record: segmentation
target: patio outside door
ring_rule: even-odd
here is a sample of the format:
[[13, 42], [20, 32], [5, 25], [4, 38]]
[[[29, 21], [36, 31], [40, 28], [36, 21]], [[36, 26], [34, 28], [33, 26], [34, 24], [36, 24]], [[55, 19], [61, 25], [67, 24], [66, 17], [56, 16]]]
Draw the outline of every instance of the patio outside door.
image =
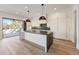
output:
[[19, 36], [20, 34], [20, 32], [22, 28], [22, 21], [19, 21], [15, 19], [5, 18], [3, 18], [2, 21], [2, 26], [3, 34], [3, 38], [7, 38], [15, 36]]

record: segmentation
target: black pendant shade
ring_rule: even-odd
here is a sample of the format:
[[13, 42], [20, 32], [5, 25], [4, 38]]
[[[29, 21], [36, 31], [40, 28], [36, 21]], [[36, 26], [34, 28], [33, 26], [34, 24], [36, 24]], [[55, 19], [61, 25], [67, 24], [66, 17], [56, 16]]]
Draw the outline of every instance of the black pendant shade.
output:
[[26, 22], [31, 22], [30, 19], [26, 19]]
[[45, 16], [43, 16], [43, 8], [44, 4], [41, 4], [42, 8], [42, 16], [38, 19], [41, 20], [46, 20]]
[[43, 16], [42, 16], [38, 19], [41, 20], [45, 20], [47, 19]]
[[28, 13], [28, 19], [26, 19], [26, 22], [31, 22], [29, 18], [29, 10], [27, 11]]

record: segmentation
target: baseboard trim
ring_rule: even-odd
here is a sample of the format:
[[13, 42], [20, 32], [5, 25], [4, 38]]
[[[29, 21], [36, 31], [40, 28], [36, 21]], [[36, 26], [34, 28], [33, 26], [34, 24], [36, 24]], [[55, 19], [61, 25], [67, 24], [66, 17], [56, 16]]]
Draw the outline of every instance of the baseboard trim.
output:
[[53, 39], [57, 39], [65, 41], [72, 42], [71, 40], [61, 39], [63, 38], [57, 38], [53, 37]]

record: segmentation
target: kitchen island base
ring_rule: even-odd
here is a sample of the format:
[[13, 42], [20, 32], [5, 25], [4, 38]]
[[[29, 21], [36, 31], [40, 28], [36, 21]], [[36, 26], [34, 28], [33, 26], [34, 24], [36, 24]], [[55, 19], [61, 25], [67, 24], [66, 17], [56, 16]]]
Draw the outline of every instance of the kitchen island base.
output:
[[[53, 33], [52, 32], [45, 32], [45, 33], [44, 32], [37, 33], [37, 32], [30, 32], [30, 31], [27, 31], [25, 32], [25, 40], [34, 43], [34, 45], [38, 46], [38, 48], [40, 48], [46, 52], [47, 52], [50, 47], [52, 45], [53, 42]], [[39, 46], [38, 45], [39, 45]], [[42, 48], [41, 47], [42, 47]]]

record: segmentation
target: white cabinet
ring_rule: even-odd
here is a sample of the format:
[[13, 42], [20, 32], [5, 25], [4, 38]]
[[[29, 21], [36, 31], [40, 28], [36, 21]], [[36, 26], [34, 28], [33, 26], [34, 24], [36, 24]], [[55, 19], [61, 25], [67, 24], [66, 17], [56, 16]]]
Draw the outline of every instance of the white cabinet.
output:
[[33, 42], [39, 45], [44, 46], [46, 45], [46, 38], [47, 40], [46, 35], [37, 34], [28, 32], [25, 32], [25, 39], [29, 41]]
[[27, 40], [39, 45], [44, 47], [45, 48], [45, 52], [47, 52], [47, 36], [46, 35], [38, 34], [35, 33], [25, 32], [25, 40]]

